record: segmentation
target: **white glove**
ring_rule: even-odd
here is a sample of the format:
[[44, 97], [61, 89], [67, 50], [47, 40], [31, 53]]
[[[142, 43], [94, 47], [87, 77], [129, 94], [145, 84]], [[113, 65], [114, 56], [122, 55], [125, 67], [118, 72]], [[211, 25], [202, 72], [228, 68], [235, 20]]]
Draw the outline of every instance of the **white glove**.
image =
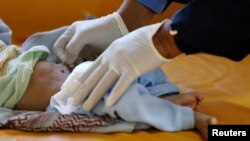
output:
[[67, 30], [59, 37], [54, 46], [54, 50], [59, 59], [63, 62], [69, 65], [73, 65], [79, 54], [85, 46], [97, 48], [95, 49], [101, 52], [102, 52], [110, 45], [112, 41], [128, 33], [128, 31], [125, 24], [122, 19], [118, 13], [114, 13], [107, 16], [97, 19], [81, 21], [74, 22], [71, 26], [69, 26]]
[[[135, 79], [144, 73], [154, 69], [158, 67], [162, 64], [167, 60], [160, 55], [156, 49], [153, 43], [152, 39], [154, 35], [162, 25], [162, 23], [147, 26], [139, 29], [123, 37], [116, 40], [104, 51], [90, 67], [90, 68], [83, 73], [78, 79], [81, 84], [78, 90], [74, 93], [72, 97], [74, 105], [77, 105], [84, 101], [83, 106], [83, 108], [87, 111], [91, 110], [103, 96], [107, 91], [110, 87], [114, 86], [109, 97], [106, 102], [106, 106], [112, 106], [122, 95], [131, 83]], [[89, 96], [85, 102], [85, 99], [88, 95]]]

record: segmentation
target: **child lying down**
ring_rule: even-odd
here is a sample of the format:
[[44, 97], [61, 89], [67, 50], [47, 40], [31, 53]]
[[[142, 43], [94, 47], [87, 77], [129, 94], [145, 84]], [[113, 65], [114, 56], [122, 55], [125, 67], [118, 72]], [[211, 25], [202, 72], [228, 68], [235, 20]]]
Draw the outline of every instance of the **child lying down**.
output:
[[[200, 102], [204, 99], [204, 95], [196, 92], [190, 92], [185, 94], [168, 96], [167, 93], [172, 92], [176, 92], [175, 86], [168, 81], [162, 71], [158, 69], [143, 75], [133, 82], [125, 93], [122, 99], [117, 104], [112, 107], [105, 107], [104, 103], [105, 97], [103, 99], [91, 112], [85, 112], [81, 107], [82, 103], [72, 103], [73, 110], [68, 111], [64, 108], [70, 107], [67, 103], [71, 91], [70, 89], [75, 82], [76, 78], [79, 76], [79, 72], [86, 70], [91, 64], [91, 62], [83, 63], [79, 65], [70, 73], [69, 69], [62, 64], [52, 63], [49, 58], [56, 56], [49, 56], [48, 49], [44, 46], [32, 46], [35, 42], [39, 43], [39, 39], [42, 39], [41, 36], [49, 36], [57, 30], [36, 35], [27, 40], [34, 43], [28, 43], [32, 48], [22, 51], [17, 47], [12, 45], [6, 46], [1, 40], [0, 45], [1, 57], [0, 66], [1, 64], [0, 72], [1, 78], [0, 103], [2, 107], [18, 110], [42, 110], [53, 111], [58, 110], [62, 113], [71, 113], [93, 115], [108, 115], [114, 118], [118, 118], [126, 121], [129, 123], [121, 127], [117, 127], [117, 131], [129, 131], [137, 129], [145, 129], [151, 126], [164, 131], [177, 131], [197, 128], [206, 139], [207, 135], [207, 124], [216, 124], [216, 118], [194, 111], [199, 106]], [[47, 41], [53, 44], [54, 41]]]

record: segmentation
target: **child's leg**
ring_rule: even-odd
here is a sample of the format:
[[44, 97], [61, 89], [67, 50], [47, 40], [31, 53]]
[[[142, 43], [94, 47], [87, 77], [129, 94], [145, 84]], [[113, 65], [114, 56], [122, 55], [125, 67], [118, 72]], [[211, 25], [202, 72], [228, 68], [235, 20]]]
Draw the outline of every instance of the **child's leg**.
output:
[[[195, 110], [199, 105], [200, 103], [205, 97], [202, 93], [196, 92], [186, 92], [188, 93], [178, 95], [168, 96], [162, 96], [162, 98], [178, 105], [191, 107], [191, 108]], [[195, 124], [195, 128], [200, 132], [203, 137], [207, 140], [208, 132], [207, 133], [208, 125], [212, 125], [217, 124], [217, 120], [215, 117], [211, 116], [198, 112], [194, 111]]]
[[164, 95], [160, 97], [171, 102], [178, 105], [192, 107], [190, 108], [195, 109], [199, 106], [200, 102], [206, 97], [201, 93], [197, 92], [186, 92], [188, 93], [177, 95], [170, 95], [172, 96]]
[[217, 119], [215, 117], [204, 114], [199, 112], [195, 112], [194, 114], [196, 115], [194, 115], [195, 119], [195, 127], [201, 134], [206, 141], [208, 137], [208, 125], [213, 125], [217, 124]]

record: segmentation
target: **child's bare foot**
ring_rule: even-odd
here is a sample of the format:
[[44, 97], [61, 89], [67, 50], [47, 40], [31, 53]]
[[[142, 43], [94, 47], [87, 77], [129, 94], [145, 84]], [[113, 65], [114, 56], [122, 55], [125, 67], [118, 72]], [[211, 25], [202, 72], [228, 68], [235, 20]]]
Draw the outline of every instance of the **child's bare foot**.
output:
[[194, 113], [195, 121], [195, 127], [201, 134], [204, 138], [206, 141], [208, 137], [208, 125], [213, 125], [217, 124], [217, 119], [214, 117], [198, 112], [196, 112]]
[[183, 106], [187, 106], [193, 109], [196, 109], [200, 104], [200, 103], [205, 97], [204, 95], [198, 92], [186, 92], [188, 93], [179, 94], [181, 95], [165, 96], [160, 97], [171, 102], [175, 104]]

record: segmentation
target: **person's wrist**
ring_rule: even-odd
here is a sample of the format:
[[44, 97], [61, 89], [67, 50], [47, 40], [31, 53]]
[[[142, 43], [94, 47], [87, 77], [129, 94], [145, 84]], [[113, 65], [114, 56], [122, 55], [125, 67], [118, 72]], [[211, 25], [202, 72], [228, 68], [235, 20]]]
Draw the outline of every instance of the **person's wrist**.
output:
[[178, 55], [182, 53], [180, 49], [177, 46], [174, 40], [173, 35], [170, 35], [171, 27], [170, 28], [171, 21], [166, 21], [163, 25], [156, 33], [153, 37], [153, 42], [157, 51], [165, 58], [169, 59], [173, 58]]
[[129, 31], [132, 31], [138, 28], [149, 24], [154, 15], [154, 12], [145, 7], [139, 3], [135, 0], [125, 0], [123, 4], [121, 6], [117, 11], [119, 13], [127, 27]]

